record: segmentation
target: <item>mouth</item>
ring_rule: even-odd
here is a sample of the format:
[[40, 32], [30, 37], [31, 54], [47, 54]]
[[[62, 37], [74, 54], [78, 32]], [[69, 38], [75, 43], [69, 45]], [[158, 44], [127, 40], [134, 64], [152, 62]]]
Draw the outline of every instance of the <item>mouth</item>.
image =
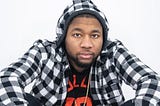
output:
[[94, 56], [94, 54], [90, 52], [83, 52], [79, 54], [79, 58], [87, 60], [92, 59]]

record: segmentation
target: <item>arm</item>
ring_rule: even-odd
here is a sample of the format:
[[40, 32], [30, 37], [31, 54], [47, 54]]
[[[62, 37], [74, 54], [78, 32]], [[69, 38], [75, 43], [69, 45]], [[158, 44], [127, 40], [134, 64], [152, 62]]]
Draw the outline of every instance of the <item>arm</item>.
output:
[[21, 105], [21, 106], [25, 105], [25, 106], [27, 105], [27, 101], [24, 98], [24, 87], [33, 81], [39, 75], [40, 71], [42, 55], [42, 50], [41, 52], [42, 45], [39, 40], [29, 49], [29, 51], [24, 54], [23, 57], [18, 60], [19, 61], [12, 64], [6, 68], [1, 71], [0, 72], [0, 103], [4, 105], [14, 106], [15, 105]]
[[130, 85], [135, 91], [136, 89], [136, 97], [132, 100], [135, 104], [137, 106], [148, 106], [152, 105], [156, 106], [160, 101], [160, 77], [152, 70], [147, 66], [140, 61], [136, 56], [130, 53], [129, 52], [122, 44], [121, 42], [118, 42], [116, 48], [115, 47], [114, 58], [114, 63], [117, 69], [117, 73], [119, 74], [126, 84]]

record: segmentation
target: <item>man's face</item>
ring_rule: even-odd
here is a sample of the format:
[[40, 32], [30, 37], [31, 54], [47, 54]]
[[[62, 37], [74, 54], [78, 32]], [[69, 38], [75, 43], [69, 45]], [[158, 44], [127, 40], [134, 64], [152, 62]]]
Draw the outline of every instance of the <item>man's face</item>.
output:
[[103, 40], [103, 34], [102, 27], [100, 23], [96, 18], [92, 17], [77, 17], [73, 19], [68, 28], [68, 29], [65, 41], [65, 45], [68, 56], [68, 58], [70, 62], [73, 66], [75, 68], [86, 68], [90, 66], [95, 60], [99, 54], [102, 48]]

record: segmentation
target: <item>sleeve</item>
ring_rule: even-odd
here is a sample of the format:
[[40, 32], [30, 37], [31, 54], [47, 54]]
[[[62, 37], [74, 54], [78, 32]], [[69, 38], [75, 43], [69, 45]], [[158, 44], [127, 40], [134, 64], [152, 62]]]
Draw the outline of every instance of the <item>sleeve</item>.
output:
[[24, 98], [24, 87], [33, 81], [39, 75], [40, 71], [41, 64], [42, 60], [42, 55], [44, 51], [42, 50], [43, 46], [40, 40], [38, 41], [36, 41], [32, 47], [21, 57], [23, 58], [19, 58], [17, 62], [13, 63], [6, 68], [0, 71], [0, 105], [3, 104], [3, 105], [12, 106], [27, 106], [27, 102]]
[[130, 85], [135, 91], [136, 89], [136, 95], [134, 99], [132, 101], [134, 102], [135, 106], [157, 106], [160, 102], [160, 79], [159, 75], [146, 65], [138, 58], [134, 55], [129, 52], [123, 45], [120, 41], [117, 41], [117, 45], [114, 50], [114, 63], [116, 67], [117, 71], [118, 75], [119, 74], [126, 84]]

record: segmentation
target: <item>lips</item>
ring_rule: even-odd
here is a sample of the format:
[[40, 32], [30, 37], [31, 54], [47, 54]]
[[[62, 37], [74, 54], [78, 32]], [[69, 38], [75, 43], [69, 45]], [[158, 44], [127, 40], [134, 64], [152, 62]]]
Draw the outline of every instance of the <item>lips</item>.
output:
[[93, 58], [93, 53], [89, 52], [81, 52], [79, 55], [80, 58], [85, 59], [89, 59]]

